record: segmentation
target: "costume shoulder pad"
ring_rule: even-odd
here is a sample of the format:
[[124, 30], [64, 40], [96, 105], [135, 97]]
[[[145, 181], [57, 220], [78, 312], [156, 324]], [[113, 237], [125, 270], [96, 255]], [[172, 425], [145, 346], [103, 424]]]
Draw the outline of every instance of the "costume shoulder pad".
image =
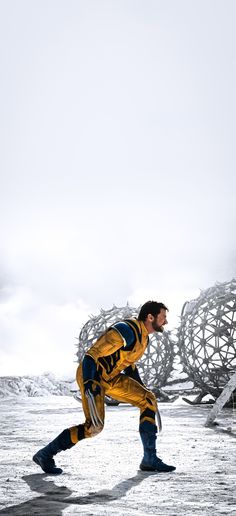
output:
[[112, 329], [115, 329], [122, 337], [125, 341], [125, 347], [126, 347], [130, 348], [134, 343], [136, 339], [136, 337], [135, 332], [132, 327], [130, 327], [127, 323], [122, 321], [123, 322], [118, 322], [113, 325], [112, 324]]

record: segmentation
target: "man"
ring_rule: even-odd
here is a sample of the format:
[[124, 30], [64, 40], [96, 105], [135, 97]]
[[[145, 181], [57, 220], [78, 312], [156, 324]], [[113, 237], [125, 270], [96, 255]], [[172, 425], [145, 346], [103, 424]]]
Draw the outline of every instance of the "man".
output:
[[143, 385], [135, 364], [142, 356], [148, 344], [148, 335], [155, 332], [162, 332], [167, 322], [166, 314], [168, 309], [164, 304], [153, 301], [148, 301], [141, 308], [137, 319], [129, 319], [113, 324], [92, 346], [87, 352], [82, 362], [77, 369], [77, 381], [80, 388], [85, 419], [85, 423], [66, 429], [50, 443], [35, 454], [33, 459], [36, 464], [40, 465], [44, 472], [54, 474], [62, 474], [62, 469], [56, 467], [53, 457], [59, 452], [70, 448], [83, 439], [95, 436], [102, 431], [104, 424], [104, 399], [106, 394], [119, 401], [131, 404], [140, 408], [140, 417], [139, 430], [144, 450], [144, 455], [140, 465], [141, 471], [148, 471], [167, 472], [175, 470], [175, 466], [169, 466], [156, 456], [156, 450], [155, 446], [157, 429], [155, 419], [157, 412], [157, 403], [155, 395]]

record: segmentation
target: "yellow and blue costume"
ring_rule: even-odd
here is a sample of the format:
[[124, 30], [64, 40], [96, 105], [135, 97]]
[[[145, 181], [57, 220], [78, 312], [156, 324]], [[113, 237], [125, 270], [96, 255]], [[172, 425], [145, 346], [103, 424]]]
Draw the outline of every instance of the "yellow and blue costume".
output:
[[139, 376], [136, 363], [144, 353], [148, 343], [148, 332], [143, 321], [136, 319], [128, 319], [116, 323], [107, 330], [94, 344], [87, 352], [82, 362], [77, 369], [77, 381], [80, 388], [85, 419], [84, 423], [66, 429], [50, 443], [35, 454], [33, 460], [47, 473], [60, 474], [62, 469], [56, 467], [53, 457], [59, 452], [70, 448], [83, 439], [95, 436], [103, 429], [105, 414], [104, 406], [105, 394], [119, 401], [129, 403], [140, 409], [140, 419], [139, 430], [144, 449], [144, 455], [139, 468], [145, 471], [173, 471], [175, 467], [166, 465], [156, 455], [155, 445], [157, 428], [155, 421], [157, 409], [157, 402], [154, 394], [144, 386]]
[[[95, 343], [87, 352], [82, 363], [79, 366], [77, 372], [77, 381], [81, 390], [83, 408], [86, 419], [85, 424], [70, 428], [70, 437], [73, 444], [77, 443], [82, 438], [92, 437], [101, 431], [103, 427], [105, 414], [104, 407], [104, 400], [106, 394], [119, 401], [129, 403], [140, 408], [140, 424], [146, 421], [155, 425], [155, 416], [157, 408], [157, 404], [155, 395], [143, 385], [139, 376], [137, 368], [135, 364], [143, 354], [148, 344], [148, 333], [143, 322], [135, 319], [129, 319], [124, 321], [116, 323], [107, 330]], [[100, 426], [94, 426], [91, 417], [88, 402], [86, 395], [86, 385], [88, 382], [92, 383], [94, 388], [99, 387], [99, 393], [95, 395], [95, 400], [96, 406], [101, 422]]]

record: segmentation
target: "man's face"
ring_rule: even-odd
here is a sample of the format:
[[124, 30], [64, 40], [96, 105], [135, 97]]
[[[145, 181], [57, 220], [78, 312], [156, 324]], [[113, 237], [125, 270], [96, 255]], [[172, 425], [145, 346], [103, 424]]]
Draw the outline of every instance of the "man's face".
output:
[[164, 325], [166, 325], [168, 323], [166, 315], [166, 311], [165, 309], [161, 309], [160, 313], [157, 315], [151, 323], [154, 331], [159, 332], [163, 332], [164, 330]]

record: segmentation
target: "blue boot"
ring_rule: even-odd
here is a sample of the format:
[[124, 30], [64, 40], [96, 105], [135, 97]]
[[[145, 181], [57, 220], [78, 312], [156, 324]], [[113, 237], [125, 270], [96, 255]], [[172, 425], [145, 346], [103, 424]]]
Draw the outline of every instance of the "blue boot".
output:
[[140, 424], [140, 434], [143, 445], [144, 451], [144, 455], [142, 461], [139, 468], [143, 471], [169, 472], [174, 471], [176, 467], [165, 464], [161, 459], [157, 457], [156, 452], [156, 435], [157, 427], [153, 424], [146, 421]]
[[66, 429], [58, 436], [51, 442], [46, 446], [38, 451], [33, 457], [33, 461], [42, 468], [45, 473], [54, 474], [61, 474], [63, 470], [60, 468], [56, 467], [55, 462], [53, 456], [62, 451], [70, 448], [74, 445], [71, 441], [70, 437], [70, 433], [68, 429]]

